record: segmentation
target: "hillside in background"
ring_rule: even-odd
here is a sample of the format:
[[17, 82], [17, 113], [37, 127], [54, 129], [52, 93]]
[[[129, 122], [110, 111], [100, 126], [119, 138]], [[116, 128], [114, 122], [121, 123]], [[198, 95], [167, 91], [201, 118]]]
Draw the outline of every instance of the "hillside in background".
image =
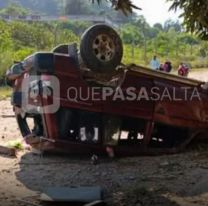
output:
[[[124, 48], [124, 53], [123, 62], [127, 64], [132, 63], [148, 66], [152, 56], [156, 54], [162, 63], [168, 59], [173, 63], [173, 67], [176, 69], [181, 62], [189, 63], [193, 68], [208, 68], [208, 42], [200, 40], [198, 37], [185, 32], [183, 27], [179, 22], [170, 20], [166, 21], [164, 25], [157, 23], [153, 26], [149, 25], [143, 16], [139, 16], [134, 14], [128, 18], [115, 11], [106, 3], [100, 6], [96, 4], [90, 4], [90, 2], [85, 0], [69, 0], [65, 1], [55, 0], [9, 0], [11, 1], [0, 0], [0, 6], [8, 4], [0, 9], [0, 15], [4, 14], [12, 16], [19, 15], [36, 14], [59, 15], [66, 14], [77, 15], [81, 14], [88, 15], [109, 16], [116, 24], [116, 28], [122, 39]], [[68, 44], [74, 42], [79, 44], [82, 33], [94, 22], [80, 21], [75, 21], [58, 18], [56, 21], [24, 21], [26, 20], [14, 21], [0, 20], [0, 80], [4, 75], [7, 68], [12, 64], [13, 60], [21, 61], [28, 55], [37, 51], [49, 51], [59, 44]]]
[[59, 6], [61, 1], [55, 0], [20, 0], [10, 0], [6, 1], [4, 0], [0, 0], [0, 7], [3, 8], [11, 4], [16, 4], [21, 6], [34, 12], [34, 13], [45, 14], [51, 14], [55, 15], [59, 13], [60, 6]]
[[104, 1], [100, 6], [96, 3], [92, 4], [90, 1], [82, 0], [10, 0], [6, 1], [4, 0], [0, 0], [0, 9], [4, 9], [9, 6], [14, 5], [19, 6], [25, 8], [28, 12], [29, 14], [48, 15], [56, 16], [57, 15], [95, 15], [104, 16], [112, 19], [115, 21], [122, 23], [126, 23], [136, 18], [136, 14], [129, 15], [128, 17], [126, 16], [122, 13], [118, 11], [114, 11], [109, 3]]

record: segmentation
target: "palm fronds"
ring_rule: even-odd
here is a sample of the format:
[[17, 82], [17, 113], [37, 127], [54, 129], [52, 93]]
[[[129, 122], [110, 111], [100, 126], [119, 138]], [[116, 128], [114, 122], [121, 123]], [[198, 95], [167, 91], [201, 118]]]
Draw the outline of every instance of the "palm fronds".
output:
[[[133, 12], [133, 9], [137, 9], [140, 10], [142, 9], [133, 4], [131, 0], [105, 0], [111, 3], [113, 8], [116, 10], [121, 10], [125, 15], [129, 15], [128, 14]], [[103, 1], [101, 0], [91, 0], [93, 4], [94, 3], [97, 2], [99, 4]]]

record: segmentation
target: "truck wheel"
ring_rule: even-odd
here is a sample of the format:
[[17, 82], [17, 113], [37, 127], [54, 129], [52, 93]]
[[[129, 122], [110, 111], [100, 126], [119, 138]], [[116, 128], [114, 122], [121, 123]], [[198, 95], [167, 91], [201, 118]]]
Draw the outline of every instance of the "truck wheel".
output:
[[17, 116], [16, 114], [16, 118], [18, 126], [22, 135], [22, 137], [24, 137], [30, 134], [31, 134], [31, 133], [30, 129], [26, 120], [26, 117], [23, 118], [19, 113]]
[[83, 35], [81, 39], [80, 50], [81, 57], [83, 61], [86, 66], [87, 67], [93, 71], [103, 73], [111, 72], [115, 70], [116, 68], [121, 62], [123, 54], [123, 49], [122, 42], [119, 36], [114, 29], [106, 25], [101, 24], [97, 24], [89, 28]]
[[[42, 119], [41, 115], [37, 115], [32, 117], [27, 117], [27, 115], [24, 117], [23, 117], [19, 114], [17, 114], [16, 117], [17, 123], [21, 133], [23, 137], [25, 137], [31, 134], [35, 135], [36, 136], [42, 136], [44, 135]], [[31, 129], [28, 124], [28, 119], [33, 119], [33, 124]]]

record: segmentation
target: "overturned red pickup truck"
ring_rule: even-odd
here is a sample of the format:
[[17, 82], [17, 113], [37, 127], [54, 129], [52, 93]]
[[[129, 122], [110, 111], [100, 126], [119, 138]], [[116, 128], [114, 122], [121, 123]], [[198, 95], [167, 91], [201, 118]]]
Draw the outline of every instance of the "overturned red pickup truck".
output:
[[[121, 64], [122, 54], [122, 43], [116, 32], [111, 28], [105, 25], [95, 25], [87, 30], [83, 36], [80, 47], [80, 54], [78, 54], [74, 45], [63, 45], [59, 46], [49, 53], [38, 52], [29, 57], [24, 61], [12, 67], [22, 66], [23, 72], [13, 81], [14, 93], [13, 101], [18, 125], [22, 134], [31, 145], [42, 150], [49, 150], [73, 153], [102, 154], [110, 153], [114, 155], [127, 155], [173, 153], [181, 151], [195, 138], [208, 138], [208, 91], [205, 83], [199, 81], [148, 69], [140, 66], [132, 65], [128, 66]], [[28, 119], [34, 119], [34, 124], [29, 123]], [[14, 99], [21, 95], [20, 101]]]

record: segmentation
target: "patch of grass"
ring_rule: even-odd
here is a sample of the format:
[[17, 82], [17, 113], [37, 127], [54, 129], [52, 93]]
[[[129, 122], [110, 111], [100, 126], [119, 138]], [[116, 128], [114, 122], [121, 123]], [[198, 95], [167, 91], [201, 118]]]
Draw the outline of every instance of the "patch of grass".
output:
[[23, 144], [21, 140], [12, 140], [14, 141], [10, 141], [6, 143], [6, 146], [10, 148], [13, 148], [19, 150], [23, 150], [24, 148]]
[[12, 89], [9, 87], [0, 87], [0, 100], [5, 99], [11, 97]]

